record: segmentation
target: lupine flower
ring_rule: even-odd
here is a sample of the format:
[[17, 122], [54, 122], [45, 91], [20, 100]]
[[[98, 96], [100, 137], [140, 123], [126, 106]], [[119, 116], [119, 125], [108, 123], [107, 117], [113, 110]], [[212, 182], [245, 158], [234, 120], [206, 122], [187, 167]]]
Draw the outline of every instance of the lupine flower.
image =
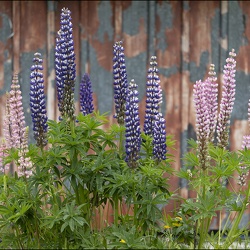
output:
[[153, 155], [158, 161], [165, 160], [166, 158], [167, 147], [166, 142], [166, 135], [165, 120], [163, 117], [162, 113], [158, 113], [155, 117], [154, 121], [153, 132]]
[[33, 61], [34, 63], [31, 68], [30, 81], [30, 102], [31, 114], [33, 125], [34, 137], [37, 143], [37, 146], [42, 147], [44, 147], [47, 143], [47, 132], [48, 128], [47, 121], [48, 120], [46, 108], [44, 89], [44, 82], [42, 70], [43, 70], [42, 63], [41, 54], [39, 53], [35, 53]]
[[75, 106], [74, 105], [74, 91], [75, 85], [76, 71], [74, 47], [72, 31], [71, 12], [67, 8], [63, 8], [61, 14], [61, 28], [58, 32], [58, 36], [56, 40], [55, 57], [55, 63], [56, 81], [59, 112], [60, 110], [62, 118], [68, 118], [73, 119], [74, 117]]
[[28, 178], [32, 175], [31, 166], [32, 168], [32, 163], [29, 157], [27, 157], [28, 147], [28, 127], [26, 127], [23, 140], [21, 144], [20, 150], [18, 152], [19, 159], [18, 160], [18, 176], [24, 176], [27, 178]]
[[160, 111], [160, 105], [162, 102], [162, 91], [160, 85], [160, 80], [158, 74], [158, 70], [157, 65], [156, 56], [152, 56], [150, 62], [150, 67], [148, 71], [147, 83], [146, 96], [146, 105], [145, 116], [144, 127], [144, 131], [146, 135], [152, 135], [153, 131], [154, 121], [155, 117]]
[[10, 95], [7, 91], [6, 96], [6, 100], [5, 115], [3, 123], [3, 135], [5, 139], [5, 140], [6, 147], [10, 149], [10, 148], [14, 147], [12, 137], [12, 128], [11, 124], [12, 124], [11, 120], [10, 109]]
[[10, 119], [9, 129], [11, 136], [10, 140], [9, 145], [14, 148], [20, 148], [22, 143], [23, 143], [25, 130], [25, 120], [22, 102], [22, 96], [20, 88], [20, 86], [18, 83], [18, 77], [16, 73], [13, 77], [11, 88], [9, 101]]
[[235, 72], [236, 62], [234, 58], [236, 55], [234, 51], [234, 49], [232, 49], [232, 50], [229, 54], [230, 57], [226, 59], [226, 65], [224, 66], [223, 75], [222, 99], [221, 99], [219, 116], [218, 117], [217, 134], [218, 146], [224, 148], [228, 145], [230, 119], [233, 108], [235, 97]]
[[196, 111], [196, 130], [198, 149], [198, 155], [200, 166], [202, 169], [206, 169], [207, 167], [208, 150], [208, 146], [210, 130], [210, 116], [206, 95], [206, 83], [205, 83], [200, 80], [194, 84], [194, 94], [193, 92], [194, 98], [194, 104]]
[[[238, 183], [241, 186], [245, 186], [246, 184], [246, 180], [249, 173], [249, 171], [247, 171], [247, 167], [243, 165], [240, 166], [241, 172], [239, 176]], [[244, 137], [243, 135], [242, 146], [242, 150], [249, 149], [250, 149], [250, 135], [245, 135]], [[250, 100], [249, 98], [248, 107], [248, 122], [250, 126]]]
[[3, 141], [0, 147], [0, 172], [5, 173], [6, 170], [9, 170], [10, 164], [8, 163], [9, 164], [4, 164], [5, 157], [9, 155], [8, 154], [6, 151], [9, 149], [6, 145], [5, 141]]
[[204, 92], [206, 99], [207, 107], [209, 115], [209, 131], [208, 140], [212, 142], [214, 139], [214, 135], [216, 127], [217, 120], [218, 104], [218, 87], [216, 74], [214, 70], [214, 64], [211, 64], [210, 66], [209, 77], [205, 80], [204, 85], [205, 83], [205, 94]]
[[126, 142], [125, 146], [126, 148], [126, 157], [125, 161], [127, 162], [129, 167], [134, 168], [137, 166], [137, 160], [141, 157], [139, 156], [141, 144], [141, 139], [140, 135], [141, 135], [140, 127], [139, 110], [138, 102], [139, 102], [138, 98], [138, 94], [137, 85], [134, 81], [133, 78], [129, 84], [127, 98], [125, 109], [125, 121], [126, 133], [125, 131]]
[[114, 53], [113, 62], [113, 67], [114, 87], [114, 95], [115, 109], [115, 113], [114, 118], [116, 118], [119, 125], [124, 125], [125, 108], [127, 89], [128, 88], [127, 77], [125, 61], [124, 49], [122, 45], [122, 41], [121, 41], [114, 43], [113, 50], [113, 55]]
[[92, 113], [94, 111], [92, 91], [92, 85], [88, 74], [86, 73], [85, 73], [80, 84], [80, 111], [85, 115]]

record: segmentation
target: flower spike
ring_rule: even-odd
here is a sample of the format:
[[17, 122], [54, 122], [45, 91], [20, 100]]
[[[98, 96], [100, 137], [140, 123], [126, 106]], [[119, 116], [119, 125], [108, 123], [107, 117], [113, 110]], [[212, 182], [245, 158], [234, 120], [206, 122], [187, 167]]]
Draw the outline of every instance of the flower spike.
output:
[[58, 32], [58, 36], [56, 40], [55, 57], [55, 63], [56, 81], [59, 111], [62, 113], [60, 118], [68, 118], [73, 121], [74, 117], [74, 113], [75, 109], [74, 102], [74, 92], [76, 75], [76, 71], [74, 47], [72, 31], [71, 12], [67, 8], [63, 8], [61, 14], [61, 27]]
[[43, 147], [47, 145], [47, 132], [48, 128], [47, 121], [48, 120], [46, 108], [46, 104], [44, 90], [44, 82], [43, 75], [42, 71], [43, 69], [42, 65], [43, 61], [40, 53], [36, 53], [35, 52], [33, 61], [34, 63], [31, 68], [30, 81], [30, 102], [31, 114], [33, 125], [34, 137], [37, 143], [38, 148], [39, 147]]
[[140, 127], [139, 110], [138, 102], [139, 102], [138, 98], [138, 94], [137, 85], [134, 81], [134, 79], [132, 79], [129, 85], [128, 89], [128, 93], [127, 97], [125, 115], [126, 115], [125, 120], [125, 124], [126, 130], [125, 134], [126, 140], [126, 157], [125, 161], [127, 162], [129, 167], [134, 168], [137, 166], [137, 160], [141, 157], [139, 156], [141, 144], [141, 139], [140, 135], [141, 135]]
[[162, 114], [163, 113], [160, 113], [156, 115], [154, 120], [153, 135], [153, 155], [158, 161], [165, 160], [166, 160], [167, 147], [166, 142], [166, 135], [165, 122], [166, 122]]
[[114, 88], [114, 95], [115, 109], [115, 113], [114, 118], [116, 118], [118, 123], [118, 124], [122, 125], [124, 124], [125, 110], [126, 101], [128, 84], [127, 81], [127, 77], [125, 61], [124, 49], [122, 45], [122, 41], [121, 41], [114, 43], [113, 50], [114, 55], [113, 60], [113, 72], [114, 84], [113, 82]]
[[158, 74], [159, 69], [158, 71], [157, 65], [156, 56], [152, 56], [150, 62], [150, 67], [148, 71], [147, 83], [146, 96], [146, 107], [145, 116], [144, 127], [144, 131], [146, 135], [152, 135], [153, 133], [153, 129], [155, 118], [155, 116], [159, 114], [160, 110], [160, 105], [162, 102], [162, 90], [160, 86], [160, 80]]
[[92, 85], [88, 74], [86, 73], [85, 73], [80, 84], [80, 111], [85, 115], [92, 113], [93, 113], [94, 109], [93, 102], [92, 89]]
[[217, 133], [218, 146], [222, 148], [226, 148], [228, 146], [229, 130], [230, 119], [233, 108], [235, 97], [235, 85], [236, 87], [235, 81], [236, 63], [235, 59], [234, 59], [236, 55], [234, 49], [231, 49], [233, 50], [229, 53], [229, 57], [226, 60], [226, 65], [224, 66], [223, 75], [223, 84], [222, 97], [220, 105], [220, 110], [218, 118]]

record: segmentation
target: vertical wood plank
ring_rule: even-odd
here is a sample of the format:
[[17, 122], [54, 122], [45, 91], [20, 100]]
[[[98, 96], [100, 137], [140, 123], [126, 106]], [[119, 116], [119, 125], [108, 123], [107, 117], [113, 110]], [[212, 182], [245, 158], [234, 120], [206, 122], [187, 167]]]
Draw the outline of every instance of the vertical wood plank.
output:
[[2, 1], [0, 5], [0, 73], [0, 128], [0, 138], [3, 134], [3, 128], [2, 126], [5, 115], [5, 104], [6, 102], [5, 93], [10, 90], [9, 88], [11, 84], [12, 65], [13, 65], [12, 57], [13, 53], [13, 33], [12, 10], [12, 2], [8, 1]]
[[[156, 7], [156, 52], [162, 88], [165, 96], [163, 104], [163, 110], [166, 120], [166, 126], [167, 134], [173, 135], [176, 142], [175, 148], [179, 149], [180, 145], [181, 123], [181, 107], [180, 103], [181, 99], [181, 71], [180, 67], [181, 61], [181, 29], [182, 3], [177, 1], [172, 1], [168, 2], [162, 1], [163, 2], [158, 1]], [[173, 169], [178, 170], [180, 169], [180, 151], [169, 149], [169, 153], [173, 155], [175, 160], [176, 161], [171, 164]], [[171, 176], [169, 181], [170, 189], [173, 192], [177, 191], [179, 187], [179, 179], [175, 176]], [[165, 207], [165, 211], [169, 213], [173, 212], [175, 205], [172, 201], [170, 204]]]
[[[182, 21], [181, 46], [181, 54], [182, 58], [181, 65], [181, 98], [180, 102], [181, 108], [181, 124], [180, 147], [180, 155], [183, 156], [187, 151], [187, 144], [189, 123], [190, 111], [190, 105], [189, 101], [191, 93], [190, 87], [190, 83], [189, 79], [190, 75], [188, 67], [189, 58], [190, 36], [189, 31], [190, 33], [190, 24], [189, 20], [190, 16], [190, 9], [187, 1], [182, 1], [182, 18], [181, 23]], [[187, 198], [188, 196], [187, 181], [181, 178], [180, 183], [180, 192], [181, 196]], [[181, 167], [183, 164], [181, 160]]]
[[20, 57], [19, 59], [20, 53], [20, 1], [13, 1], [12, 6], [13, 4], [13, 72], [14, 72], [18, 73], [20, 70]]
[[[45, 1], [36, 2], [30, 1], [20, 1], [20, 51], [19, 55], [20, 65], [20, 71], [19, 78], [20, 88], [22, 92], [23, 99], [23, 104], [25, 115], [26, 126], [30, 126], [29, 127], [30, 142], [34, 142], [33, 135], [33, 126], [30, 114], [30, 108], [29, 103], [30, 99], [29, 95], [30, 91], [30, 68], [33, 63], [34, 52], [40, 52], [43, 56], [44, 64], [43, 62], [44, 71], [43, 71], [45, 80], [47, 77], [47, 62], [46, 53], [47, 31], [47, 7]], [[46, 81], [45, 82], [45, 88], [47, 88]]]
[[53, 120], [57, 120], [59, 115], [57, 112], [57, 103], [58, 105], [57, 98], [56, 88], [55, 75], [55, 41], [56, 37], [55, 22], [55, 1], [48, 1], [47, 4], [47, 66], [47, 86], [46, 90], [47, 100], [47, 112], [48, 118]]

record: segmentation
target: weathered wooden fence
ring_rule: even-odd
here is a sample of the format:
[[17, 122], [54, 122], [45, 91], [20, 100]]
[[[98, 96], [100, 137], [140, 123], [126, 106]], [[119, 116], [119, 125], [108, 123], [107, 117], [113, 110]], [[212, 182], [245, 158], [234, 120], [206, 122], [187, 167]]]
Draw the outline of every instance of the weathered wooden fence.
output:
[[[150, 57], [156, 54], [160, 74], [161, 84], [163, 91], [163, 101], [162, 110], [166, 120], [167, 134], [173, 134], [176, 141], [176, 150], [170, 153], [174, 154], [176, 161], [172, 165], [174, 169], [178, 169], [182, 166], [181, 157], [187, 149], [187, 138], [195, 137], [195, 115], [192, 96], [193, 84], [196, 80], [203, 79], [207, 76], [210, 63], [214, 63], [221, 89], [221, 73], [228, 53], [233, 47], [237, 53], [236, 96], [235, 104], [232, 115], [230, 136], [230, 149], [236, 150], [241, 148], [242, 136], [248, 132], [247, 113], [247, 105], [250, 94], [249, 90], [250, 74], [250, 1], [244, 1], [0, 1], [0, 136], [2, 136], [2, 123], [5, 111], [5, 93], [10, 90], [11, 79], [14, 72], [19, 74], [27, 125], [32, 126], [29, 111], [29, 75], [34, 53], [38, 51], [43, 54], [45, 83], [49, 119], [57, 119], [58, 115], [56, 100], [54, 61], [55, 38], [60, 24], [60, 12], [63, 7], [68, 7], [72, 13], [74, 47], [76, 54], [77, 75], [76, 92], [83, 74], [89, 72], [94, 92], [95, 108], [103, 112], [110, 111], [110, 123], [114, 122], [112, 117], [113, 111], [113, 86], [112, 73], [113, 43], [122, 39], [125, 51], [128, 80], [134, 78], [139, 87], [140, 108], [141, 122], [144, 120], [146, 83], [147, 71]], [[187, 189], [187, 183], [177, 178], [171, 178], [171, 190], [179, 189], [181, 194], [185, 197], [191, 196]], [[78, 97], [76, 93], [76, 106], [79, 111]], [[234, 188], [238, 188], [235, 180]], [[171, 204], [167, 210], [173, 209]]]

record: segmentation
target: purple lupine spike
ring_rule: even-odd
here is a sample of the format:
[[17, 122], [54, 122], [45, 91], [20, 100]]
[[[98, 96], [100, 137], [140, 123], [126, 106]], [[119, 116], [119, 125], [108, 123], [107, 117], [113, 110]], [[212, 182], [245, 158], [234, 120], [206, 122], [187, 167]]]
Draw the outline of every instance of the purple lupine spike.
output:
[[205, 170], [208, 166], [208, 146], [210, 130], [210, 116], [206, 95], [206, 83], [205, 83], [200, 80], [194, 84], [193, 88], [194, 104], [196, 111], [196, 130], [198, 149], [198, 155], [200, 166], [201, 168]]
[[25, 127], [25, 119], [22, 102], [22, 96], [19, 83], [18, 82], [18, 75], [14, 74], [11, 86], [10, 96], [9, 100], [10, 118], [10, 122], [9, 127], [11, 135], [10, 142], [11, 147], [16, 148], [20, 148], [21, 145], [24, 139]]
[[126, 151], [126, 157], [125, 161], [126, 161], [129, 167], [134, 168], [137, 166], [137, 161], [140, 157], [141, 137], [139, 113], [139, 109], [138, 102], [139, 102], [138, 95], [137, 85], [134, 81], [134, 79], [132, 79], [128, 87], [128, 91], [125, 109], [125, 125], [126, 129], [125, 133], [126, 141], [125, 145]]
[[67, 118], [74, 119], [75, 106], [74, 103], [74, 94], [76, 74], [76, 67], [75, 60], [74, 45], [72, 31], [71, 12], [67, 8], [63, 8], [61, 12], [61, 16], [60, 21], [61, 27], [58, 32], [58, 36], [56, 40], [55, 56], [56, 80], [58, 103], [59, 110], [61, 114], [62, 118]]
[[162, 113], [159, 112], [155, 117], [154, 121], [153, 134], [153, 157], [159, 161], [164, 160], [166, 160], [167, 147], [166, 142], [166, 133], [165, 122], [166, 122], [162, 114]]
[[144, 129], [144, 133], [147, 135], [152, 135], [153, 131], [154, 121], [155, 117], [160, 111], [160, 105], [162, 102], [162, 91], [160, 85], [160, 80], [158, 74], [158, 70], [157, 65], [156, 56], [152, 56], [150, 62], [150, 67], [148, 71], [147, 83], [146, 96], [146, 109], [145, 114]]
[[94, 109], [92, 91], [92, 86], [89, 75], [86, 73], [85, 73], [80, 84], [80, 111], [85, 115], [93, 113]]
[[226, 65], [224, 66], [223, 75], [222, 100], [221, 98], [219, 117], [218, 115], [217, 135], [218, 145], [218, 146], [222, 148], [226, 148], [228, 144], [230, 119], [233, 108], [235, 97], [235, 85], [236, 87], [235, 81], [236, 63], [235, 59], [234, 59], [236, 55], [234, 51], [234, 49], [231, 49], [233, 50], [229, 53], [229, 57], [226, 60]]
[[205, 80], [204, 85], [205, 83], [205, 94], [206, 100], [209, 116], [209, 133], [208, 138], [211, 143], [214, 139], [214, 135], [216, 127], [217, 120], [218, 106], [218, 86], [216, 74], [214, 70], [214, 64], [211, 64], [210, 66], [209, 77]]
[[125, 61], [124, 49], [122, 45], [122, 41], [121, 41], [114, 43], [113, 50], [113, 55], [114, 53], [113, 61], [113, 65], [114, 91], [115, 113], [114, 118], [116, 118], [118, 123], [118, 124], [123, 125], [124, 123], [125, 111], [125, 107], [127, 92], [128, 85], [127, 81], [127, 77]]
[[55, 53], [55, 68], [56, 86], [57, 91], [58, 107], [60, 112], [62, 112], [62, 104], [64, 92], [64, 83], [61, 76], [62, 74], [61, 70], [62, 66], [62, 62], [61, 45], [61, 31], [59, 30], [57, 34], [56, 40]]
[[36, 141], [37, 146], [39, 147], [43, 147], [47, 145], [47, 132], [48, 128], [47, 121], [48, 120], [46, 108], [46, 104], [44, 90], [44, 82], [42, 70], [43, 70], [43, 66], [42, 65], [43, 61], [40, 53], [36, 53], [35, 52], [33, 61], [34, 63], [31, 68], [30, 79], [30, 102], [31, 114], [33, 125], [34, 137]]

